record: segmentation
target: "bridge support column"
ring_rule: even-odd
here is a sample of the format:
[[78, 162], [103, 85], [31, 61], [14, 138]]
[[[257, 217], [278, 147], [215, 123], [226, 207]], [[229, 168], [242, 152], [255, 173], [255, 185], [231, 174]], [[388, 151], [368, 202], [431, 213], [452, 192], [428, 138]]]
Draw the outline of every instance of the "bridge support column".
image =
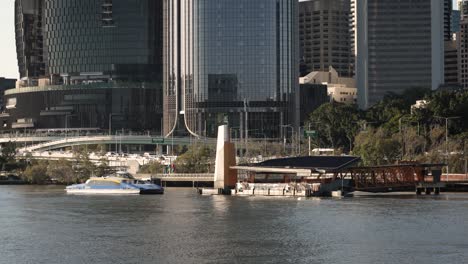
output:
[[216, 155], [215, 173], [214, 178], [215, 176], [214, 189], [233, 189], [237, 182], [237, 171], [230, 168], [231, 166], [235, 166], [236, 164], [235, 149], [234, 144], [230, 142], [229, 135], [229, 129], [227, 125], [223, 125], [218, 127], [218, 135]]
[[166, 155], [172, 155], [172, 150], [171, 146], [167, 145], [166, 148], [167, 150]]
[[164, 154], [163, 150], [163, 146], [162, 145], [158, 145], [157, 147], [158, 151], [159, 156], [160, 155]]

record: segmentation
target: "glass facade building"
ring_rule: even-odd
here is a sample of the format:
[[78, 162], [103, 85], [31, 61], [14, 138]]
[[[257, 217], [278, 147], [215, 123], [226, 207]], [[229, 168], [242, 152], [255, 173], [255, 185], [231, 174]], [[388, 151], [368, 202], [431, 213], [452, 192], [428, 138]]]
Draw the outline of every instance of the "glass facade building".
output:
[[45, 74], [44, 53], [42, 22], [43, 6], [43, 0], [15, 0], [15, 32], [17, 56], [20, 78], [29, 84], [37, 84], [37, 79]]
[[66, 83], [95, 76], [99, 79], [103, 77], [115, 80], [149, 81], [160, 80], [162, 72], [162, 2], [151, 0], [82, 0], [78, 1], [66, 0], [44, 0], [44, 32], [46, 43], [46, 53], [48, 70], [50, 75], [60, 75]]
[[[4, 129], [25, 128], [31, 129], [46, 128], [61, 128], [72, 125], [78, 127], [107, 129], [112, 122], [112, 129], [149, 130], [160, 131], [162, 122], [162, 70], [163, 4], [161, 0], [15, 0], [16, 34], [19, 70], [22, 80], [17, 87], [6, 92], [7, 108], [0, 118]], [[34, 77], [34, 82], [28, 81]]]
[[279, 137], [281, 132], [281, 126], [288, 125], [294, 126], [298, 123], [298, 104], [293, 104], [297, 99], [298, 79], [299, 71], [298, 67], [297, 0], [177, 0], [173, 1], [165, 0], [164, 5], [164, 129], [167, 136], [182, 130], [186, 130], [197, 137], [211, 137], [216, 135], [217, 126], [227, 121], [233, 129], [236, 137]]

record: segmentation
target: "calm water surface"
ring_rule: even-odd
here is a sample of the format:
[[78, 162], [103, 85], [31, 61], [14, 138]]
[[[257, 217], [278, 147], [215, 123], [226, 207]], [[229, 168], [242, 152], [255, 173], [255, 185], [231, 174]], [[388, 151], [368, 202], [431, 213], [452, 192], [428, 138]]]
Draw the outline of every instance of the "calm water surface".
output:
[[164, 196], [82, 196], [66, 195], [61, 187], [0, 186], [0, 263], [244, 263], [463, 263], [468, 263], [468, 194], [444, 194], [438, 197], [416, 197], [412, 195], [400, 197], [376, 197], [337, 199], [244, 198], [219, 196], [199, 196], [191, 189], [168, 189]]

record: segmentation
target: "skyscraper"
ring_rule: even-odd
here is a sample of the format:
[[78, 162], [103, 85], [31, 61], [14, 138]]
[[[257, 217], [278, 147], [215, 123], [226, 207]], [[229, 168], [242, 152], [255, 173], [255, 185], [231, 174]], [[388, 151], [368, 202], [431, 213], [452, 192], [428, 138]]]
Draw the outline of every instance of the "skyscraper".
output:
[[451, 40], [452, 38], [452, 26], [451, 28], [452, 22], [452, 16], [453, 4], [451, 0], [443, 0], [444, 4], [444, 40], [447, 41]]
[[43, 9], [43, 0], [17, 0], [15, 3], [15, 24], [16, 44], [17, 56], [20, 78], [29, 84], [33, 85], [37, 84], [37, 79], [45, 74], [44, 51], [42, 19]]
[[444, 41], [445, 1], [435, 0], [408, 0], [404, 1], [384, 0], [362, 0], [356, 2], [357, 34], [357, 69], [358, 101], [361, 108], [368, 108], [383, 98], [386, 93], [391, 92], [398, 93], [413, 87], [424, 87], [436, 89], [444, 82]]
[[298, 69], [297, 0], [186, 0], [165, 0], [164, 11], [164, 49], [164, 123], [165, 135], [169, 136], [181, 130], [185, 130], [198, 137], [215, 136], [217, 126], [226, 121], [237, 131], [233, 134], [255, 137], [278, 137], [281, 132], [281, 126], [293, 127], [298, 124], [298, 104], [294, 104], [298, 83]]
[[313, 71], [327, 71], [331, 65], [341, 76], [352, 76], [354, 61], [354, 56], [351, 52], [351, 48], [350, 11], [350, 0], [308, 0], [299, 3], [299, 27], [301, 64], [304, 64], [301, 68], [301, 76], [309, 73]]
[[461, 12], [458, 10], [452, 10], [451, 21], [451, 33], [454, 34], [459, 32], [460, 30], [460, 26]]
[[468, 0], [460, 1], [461, 20], [460, 21], [460, 30], [458, 43], [459, 55], [458, 59], [459, 65], [459, 72], [458, 76], [460, 85], [464, 88], [468, 90]]
[[5, 91], [8, 112], [0, 118], [4, 129], [25, 128], [29, 129], [48, 128], [85, 128], [147, 130], [161, 130], [162, 115], [162, 0], [86, 0], [74, 1], [52, 0], [15, 0], [18, 63], [21, 79], [16, 88]]

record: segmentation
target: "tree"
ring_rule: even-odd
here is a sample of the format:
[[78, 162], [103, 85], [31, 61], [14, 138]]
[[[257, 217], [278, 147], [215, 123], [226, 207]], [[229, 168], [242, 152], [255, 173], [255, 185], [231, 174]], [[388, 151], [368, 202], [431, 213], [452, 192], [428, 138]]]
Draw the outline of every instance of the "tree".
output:
[[215, 152], [214, 148], [204, 145], [199, 144], [195, 144], [190, 146], [185, 153], [178, 157], [174, 164], [177, 173], [205, 173], [214, 171], [214, 166]]
[[74, 157], [76, 161], [74, 168], [75, 173], [77, 182], [78, 181], [83, 181], [94, 175], [96, 168], [95, 164], [90, 161], [89, 156], [85, 149], [80, 148], [76, 148], [74, 152]]
[[108, 163], [107, 159], [103, 158], [101, 158], [98, 165], [96, 166], [94, 166], [94, 175], [97, 177], [102, 177], [106, 175], [111, 174], [113, 171], [108, 164]]
[[399, 159], [401, 151], [401, 145], [398, 139], [390, 134], [385, 129], [379, 128], [378, 130], [370, 129], [359, 133], [356, 138], [356, 145], [354, 149], [354, 152], [361, 157], [363, 164], [367, 166], [383, 165], [388, 164], [393, 164]]
[[42, 184], [46, 182], [49, 178], [47, 175], [47, 169], [48, 163], [45, 161], [36, 161], [38, 162], [34, 162], [29, 166], [27, 167], [23, 174], [24, 178], [29, 182], [35, 184]]
[[139, 173], [148, 174], [160, 174], [164, 173], [164, 170], [165, 166], [158, 161], [153, 161], [149, 163], [145, 165], [144, 165], [140, 168]]
[[404, 147], [405, 151], [404, 152], [405, 156], [404, 159], [406, 160], [410, 160], [412, 161], [417, 159], [417, 157], [425, 152], [426, 141], [424, 137], [418, 134], [418, 130], [412, 127], [407, 127], [409, 128], [404, 129], [402, 135], [404, 139]]
[[73, 166], [72, 162], [69, 161], [64, 159], [60, 159], [62, 160], [54, 161], [50, 161], [47, 167], [46, 175], [47, 173], [47, 175], [50, 179], [58, 181], [60, 183], [72, 183], [77, 182], [77, 180]]
[[449, 117], [459, 117], [459, 119], [453, 120], [449, 123], [449, 127], [452, 133], [456, 134], [466, 132], [468, 129], [468, 91], [464, 90], [460, 91], [439, 91], [426, 98], [429, 102], [428, 109], [431, 112], [432, 116]]
[[0, 163], [0, 168], [1, 170], [5, 170], [6, 169], [6, 165], [10, 163], [14, 163], [15, 161], [16, 151], [16, 147], [14, 143], [10, 142], [8, 142], [1, 148]]
[[359, 129], [358, 122], [361, 116], [361, 113], [356, 106], [334, 102], [332, 103], [328, 103], [321, 106], [312, 113], [309, 120], [311, 127], [318, 131], [318, 139], [321, 146], [329, 146], [336, 149], [340, 148], [350, 150], [352, 147], [355, 136]]

